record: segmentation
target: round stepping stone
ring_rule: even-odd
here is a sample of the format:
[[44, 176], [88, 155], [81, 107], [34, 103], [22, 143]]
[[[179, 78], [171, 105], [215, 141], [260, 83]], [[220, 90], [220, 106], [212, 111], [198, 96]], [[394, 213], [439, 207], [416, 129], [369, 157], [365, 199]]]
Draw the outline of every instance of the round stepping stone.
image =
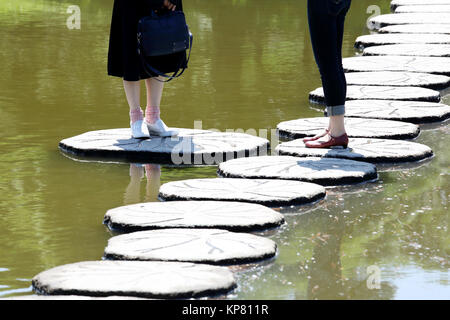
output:
[[267, 153], [269, 140], [247, 134], [231, 132], [216, 132], [207, 130], [181, 129], [178, 137], [151, 137], [151, 139], [133, 139], [130, 135], [130, 129], [112, 129], [89, 132], [70, 138], [61, 141], [59, 146], [63, 151], [81, 156], [87, 156], [113, 158], [124, 158], [130, 161], [142, 161], [180, 165], [213, 165], [223, 161], [240, 157]]
[[417, 124], [422, 123], [441, 121], [445, 120], [450, 117], [450, 106], [444, 104], [436, 103], [412, 101], [375, 100], [355, 100], [346, 102], [346, 117], [368, 118], [386, 120], [392, 120], [408, 122]]
[[399, 6], [395, 9], [395, 13], [450, 13], [450, 4], [446, 5], [430, 5], [426, 4], [428, 5], [415, 5], [403, 6]]
[[399, 45], [391, 45], [375, 46], [366, 48], [362, 51], [364, 56], [384, 56], [388, 55], [407, 56], [442, 57], [450, 57], [450, 45], [421, 44], [401, 44]]
[[112, 209], [107, 212], [104, 219], [104, 223], [111, 229], [125, 231], [125, 232], [169, 228], [213, 228], [237, 231], [248, 231], [261, 230], [281, 226], [284, 222], [283, 215], [262, 205], [240, 202], [210, 201], [174, 201], [172, 202], [156, 202], [136, 204]]
[[389, 25], [412, 24], [450, 24], [450, 20], [447, 14], [433, 13], [395, 13], [391, 14], [385, 14], [373, 17], [374, 18], [369, 19], [369, 29], [376, 29], [376, 30]]
[[295, 140], [279, 144], [276, 149], [276, 152], [281, 155], [285, 155], [301, 157], [320, 157], [346, 159], [376, 163], [380, 163], [384, 162], [393, 163], [405, 162], [422, 160], [433, 155], [433, 151], [427, 146], [413, 142], [398, 140], [375, 139], [357, 138], [351, 138], [347, 149], [314, 149], [305, 147], [302, 139]]
[[364, 35], [357, 38], [355, 42], [355, 47], [361, 49], [368, 47], [374, 46], [396, 44], [450, 44], [450, 35], [446, 34], [408, 34], [390, 33], [385, 34], [376, 34]]
[[[349, 137], [362, 138], [398, 139], [411, 139], [416, 137], [419, 135], [420, 131], [419, 127], [414, 124], [397, 121], [370, 119], [356, 118], [346, 118], [345, 121], [346, 130]], [[316, 117], [314, 118], [309, 118], [299, 119], [282, 122], [277, 126], [278, 131], [280, 136], [292, 139], [303, 138], [303, 137], [312, 136], [323, 132], [328, 126], [329, 119], [326, 117]]]
[[[346, 100], [363, 100], [367, 99], [378, 100], [406, 100], [421, 101], [438, 102], [441, 100], [440, 93], [434, 90], [424, 88], [412, 87], [379, 86], [347, 86], [347, 93]], [[319, 88], [309, 93], [309, 100], [314, 103], [325, 104], [325, 100], [323, 88]]]
[[233, 264], [253, 263], [275, 256], [277, 247], [274, 241], [266, 238], [246, 233], [236, 233], [218, 229], [166, 229], [162, 230], [143, 231], [114, 237], [109, 240], [104, 255], [105, 259], [126, 260], [157, 261], [172, 261], [228, 265]]
[[198, 264], [174, 262], [111, 261], [89, 261], [60, 266], [43, 272], [34, 277], [32, 281], [33, 289], [40, 294], [53, 295], [113, 296], [133, 296], [149, 298], [174, 298], [189, 298], [227, 293], [237, 286], [233, 274], [228, 268], [202, 264]]
[[443, 89], [450, 86], [450, 77], [425, 73], [405, 72], [394, 72], [387, 71], [383, 72], [352, 72], [346, 74], [346, 80], [348, 85], [371, 86], [399, 86], [397, 87], [415, 86], [433, 89]]
[[402, 71], [415, 72], [450, 75], [450, 58], [446, 57], [422, 57], [400, 56], [361, 56], [357, 57], [343, 58], [343, 67], [346, 72], [357, 72], [380, 71]]
[[324, 198], [326, 194], [325, 190], [322, 186], [305, 182], [295, 181], [252, 179], [238, 179], [216, 178], [208, 179], [193, 179], [181, 181], [170, 182], [161, 186], [159, 195], [162, 200], [170, 201], [179, 200], [206, 200], [229, 201], [238, 201], [255, 203], [275, 207], [306, 204], [314, 202]]
[[397, 7], [402, 6], [421, 5], [450, 5], [450, 0], [394, 0], [392, 1], [391, 2], [391, 7], [394, 11]]
[[358, 183], [377, 179], [377, 171], [375, 166], [371, 164], [357, 161], [340, 159], [324, 158], [313, 157], [309, 158], [301, 158], [289, 156], [264, 156], [253, 159], [253, 161], [235, 161], [240, 159], [231, 160], [220, 164], [218, 172], [220, 176], [229, 177], [255, 179], [283, 179], [305, 181], [315, 183], [326, 186], [331, 186]]
[[450, 24], [406, 24], [404, 25], [392, 25], [384, 27], [378, 30], [379, 33], [402, 33], [425, 34], [450, 34]]

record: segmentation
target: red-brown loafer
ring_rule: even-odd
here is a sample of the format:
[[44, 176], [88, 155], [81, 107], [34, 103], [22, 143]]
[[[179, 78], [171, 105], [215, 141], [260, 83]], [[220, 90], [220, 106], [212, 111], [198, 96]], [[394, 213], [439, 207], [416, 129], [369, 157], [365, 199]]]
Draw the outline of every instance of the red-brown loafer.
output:
[[307, 142], [306, 141], [305, 146], [309, 148], [328, 148], [340, 146], [344, 148], [347, 148], [349, 141], [348, 136], [345, 132], [344, 134], [338, 137], [334, 137], [329, 134], [330, 139], [327, 141], [313, 141]]
[[328, 134], [329, 134], [329, 130], [327, 129], [325, 129], [325, 133], [316, 135], [317, 136], [311, 137], [307, 137], [302, 140], [304, 143], [310, 141], [315, 141], [323, 137]]

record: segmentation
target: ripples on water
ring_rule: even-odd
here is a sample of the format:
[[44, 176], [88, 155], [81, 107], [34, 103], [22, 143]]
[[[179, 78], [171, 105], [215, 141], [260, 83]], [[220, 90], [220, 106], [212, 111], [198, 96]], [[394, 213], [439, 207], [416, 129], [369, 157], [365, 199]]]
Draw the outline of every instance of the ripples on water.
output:
[[[110, 234], [102, 224], [103, 216], [109, 208], [145, 201], [156, 201], [159, 186], [169, 181], [216, 176], [216, 167], [174, 169], [166, 166], [90, 162], [71, 159], [59, 153], [57, 143], [64, 138], [92, 130], [126, 126], [128, 122], [126, 104], [120, 81], [106, 76], [106, 58], [112, 0], [80, 1], [82, 12], [82, 30], [70, 32], [65, 25], [70, 1], [2, 0], [0, 4], [0, 45], [2, 54], [0, 80], [0, 116], [2, 120], [0, 147], [0, 297], [31, 293], [30, 280], [39, 272], [61, 264], [100, 259]], [[450, 298], [449, 285], [448, 205], [449, 175], [448, 123], [441, 125], [427, 125], [417, 141], [431, 146], [437, 155], [433, 159], [410, 167], [383, 168], [378, 182], [350, 187], [331, 188], [326, 200], [313, 205], [282, 209], [288, 223], [280, 229], [264, 233], [279, 244], [278, 257], [261, 265], [249, 266], [238, 272], [239, 288], [228, 298], [247, 299], [353, 299]], [[185, 78], [168, 85], [163, 99], [162, 116], [171, 126], [192, 127], [195, 120], [202, 119], [204, 128], [274, 129], [279, 122], [300, 117], [322, 116], [320, 108], [309, 106], [307, 93], [321, 85], [310, 47], [305, 11], [306, 1], [290, 0], [280, 2], [265, 0], [216, 1], [185, 0], [188, 20], [196, 39], [192, 62]], [[344, 45], [344, 56], [354, 56], [353, 42], [356, 37], [365, 33], [366, 8], [374, 1], [360, 0], [354, 2], [347, 24]], [[370, 265], [381, 270], [381, 290], [369, 290], [366, 282]], [[388, 12], [389, 0], [379, 1], [384, 13]]]

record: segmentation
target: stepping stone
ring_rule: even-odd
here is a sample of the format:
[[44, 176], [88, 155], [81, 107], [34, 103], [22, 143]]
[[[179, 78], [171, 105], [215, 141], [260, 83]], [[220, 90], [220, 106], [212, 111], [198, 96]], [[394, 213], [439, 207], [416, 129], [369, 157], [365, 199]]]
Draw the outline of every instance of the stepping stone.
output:
[[375, 100], [354, 100], [346, 102], [346, 117], [370, 118], [374, 119], [391, 120], [401, 121], [418, 124], [431, 122], [444, 121], [450, 117], [450, 106], [444, 104], [436, 103], [412, 101]]
[[386, 71], [382, 72], [353, 72], [345, 74], [348, 85], [371, 86], [387, 86], [404, 87], [411, 86], [416, 87], [421, 87], [438, 90], [446, 88], [450, 86], [450, 77], [425, 73], [405, 72], [395, 72]]
[[[412, 139], [418, 136], [420, 132], [419, 126], [413, 124], [397, 121], [371, 119], [355, 118], [346, 118], [345, 121], [346, 130], [349, 137], [362, 138], [398, 139]], [[304, 138], [302, 137], [313, 136], [323, 132], [328, 126], [329, 119], [326, 117], [317, 117], [313, 118], [306, 118], [287, 121], [279, 123], [277, 127], [280, 136], [291, 139]]]
[[401, 6], [422, 5], [450, 5], [450, 0], [395, 0], [391, 1], [391, 7], [394, 11], [397, 7]]
[[218, 174], [225, 177], [256, 179], [281, 179], [305, 181], [315, 183], [326, 186], [331, 186], [358, 183], [370, 181], [377, 179], [377, 171], [375, 166], [371, 164], [358, 161], [339, 159], [311, 157], [307, 158], [301, 158], [289, 156], [265, 156], [252, 159], [254, 161], [236, 161], [237, 159], [225, 162], [219, 165]]
[[399, 6], [395, 9], [395, 13], [450, 13], [450, 3], [447, 5], [415, 5], [403, 6]]
[[60, 266], [43, 272], [34, 277], [32, 281], [33, 288], [38, 294], [53, 295], [113, 296], [132, 296], [148, 298], [170, 299], [199, 297], [213, 295], [224, 294], [236, 287], [236, 282], [232, 273], [228, 268], [202, 264], [172, 262], [111, 261], [89, 261]]
[[[437, 91], [425, 88], [411, 87], [383, 86], [347, 86], [347, 93], [346, 100], [362, 100], [366, 99], [381, 100], [409, 100], [420, 101], [439, 102], [441, 99], [440, 93]], [[325, 100], [323, 88], [319, 88], [309, 93], [309, 100], [314, 103], [325, 104]]]
[[450, 76], [450, 58], [446, 57], [421, 57], [399, 56], [361, 56], [357, 57], [343, 58], [343, 67], [346, 72], [357, 72], [380, 71], [401, 71], [416, 72], [438, 74]]
[[180, 200], [206, 200], [229, 201], [237, 201], [255, 203], [273, 207], [296, 205], [311, 203], [324, 198], [326, 194], [325, 189], [321, 186], [309, 183], [297, 181], [250, 179], [239, 179], [212, 178], [208, 179], [194, 179], [171, 182], [165, 184], [161, 186], [159, 196], [163, 200], [169, 201]]
[[263, 154], [267, 154], [267, 149], [269, 145], [269, 140], [247, 134], [231, 132], [217, 132], [205, 130], [181, 129], [178, 137], [151, 137], [151, 139], [133, 139], [130, 135], [130, 129], [112, 129], [89, 132], [61, 141], [59, 147], [65, 152], [81, 156], [86, 156], [110, 158], [120, 158], [132, 161], [143, 161], [157, 163], [166, 163], [178, 165], [213, 165], [233, 158]]
[[450, 35], [446, 34], [424, 34], [420, 33], [416, 34], [385, 33], [383, 34], [373, 34], [360, 36], [356, 39], [355, 44], [355, 48], [362, 49], [368, 47], [374, 46], [394, 44], [450, 44]]
[[165, 229], [161, 230], [144, 231], [112, 237], [108, 242], [104, 255], [105, 259], [151, 261], [167, 261], [186, 262], [227, 265], [236, 264], [251, 263], [274, 257], [277, 249], [275, 242], [267, 238], [246, 233], [236, 233], [218, 229]]
[[155, 202], [136, 204], [112, 209], [107, 212], [104, 219], [104, 223], [111, 229], [129, 232], [155, 229], [172, 228], [212, 228], [229, 230], [234, 231], [249, 231], [262, 230], [279, 226], [284, 223], [284, 219], [283, 215], [274, 210], [261, 205], [241, 202], [209, 201], [174, 201], [170, 202]]
[[369, 19], [369, 29], [373, 30], [377, 30], [383, 27], [390, 25], [413, 24], [450, 24], [449, 14], [435, 13], [394, 13], [392, 14], [387, 14], [379, 15]]
[[347, 149], [314, 149], [305, 147], [302, 139], [295, 140], [279, 144], [276, 149], [276, 152], [281, 155], [286, 155], [300, 157], [320, 157], [346, 159], [376, 163], [383, 163], [381, 162], [394, 163], [405, 162], [422, 160], [433, 155], [433, 151], [427, 146], [413, 142], [398, 140], [375, 139], [359, 138], [351, 138]]
[[392, 25], [384, 27], [378, 30], [379, 33], [398, 33], [429, 34], [450, 34], [450, 24], [406, 24], [404, 25]]
[[364, 56], [378, 56], [376, 55], [384, 56], [388, 55], [407, 56], [442, 57], [450, 57], [450, 45], [424, 44], [400, 44], [398, 45], [391, 45], [375, 46], [366, 48], [362, 51]]

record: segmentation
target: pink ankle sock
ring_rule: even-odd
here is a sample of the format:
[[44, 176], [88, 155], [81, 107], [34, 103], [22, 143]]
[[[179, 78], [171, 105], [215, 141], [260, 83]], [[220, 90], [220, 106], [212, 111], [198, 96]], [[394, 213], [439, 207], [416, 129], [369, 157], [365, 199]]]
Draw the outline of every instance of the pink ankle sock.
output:
[[141, 108], [136, 108], [132, 110], [130, 110], [130, 119], [132, 123], [137, 122], [135, 121], [143, 120], [143, 112]]
[[158, 120], [160, 119], [160, 108], [158, 107], [147, 106], [145, 113], [146, 121], [150, 123], [154, 123]]

